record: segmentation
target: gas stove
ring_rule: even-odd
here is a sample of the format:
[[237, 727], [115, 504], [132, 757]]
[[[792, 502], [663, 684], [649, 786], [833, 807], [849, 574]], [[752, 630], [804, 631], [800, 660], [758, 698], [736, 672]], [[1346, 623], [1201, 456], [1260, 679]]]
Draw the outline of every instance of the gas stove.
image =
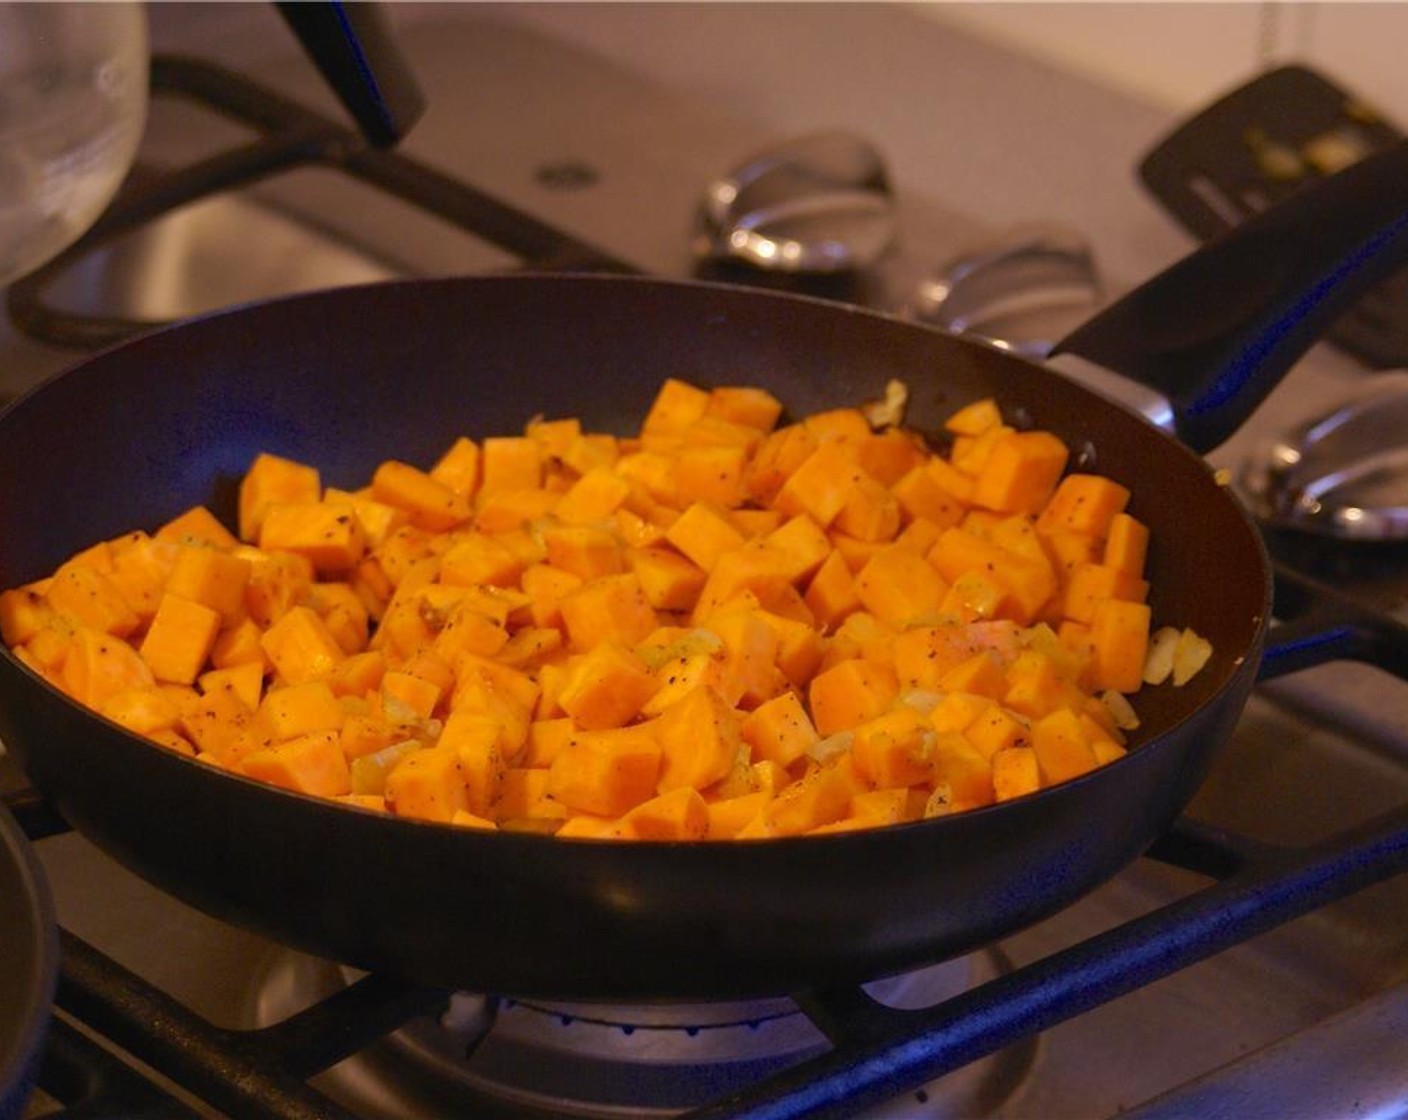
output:
[[[1407, 881], [1396, 877], [1408, 831], [1408, 685], [1384, 668], [1348, 661], [1285, 676], [1259, 687], [1220, 763], [1182, 822], [1145, 858], [1064, 913], [968, 957], [857, 989], [819, 989], [780, 1000], [627, 1007], [432, 991], [314, 959], [207, 918], [126, 872], [27, 798], [23, 777], [0, 757], [0, 784], [33, 836], [56, 899], [65, 953], [55, 1020], [32, 1115], [419, 1116], [1116, 1116], [1387, 1114], [1408, 1105]], [[697, 273], [689, 241], [703, 184], [762, 147], [797, 132], [839, 125], [868, 134], [890, 158], [899, 206], [900, 246], [862, 298], [892, 311], [930, 269], [1021, 220], [1056, 219], [1085, 231], [1114, 291], [1167, 263], [1187, 246], [1136, 189], [1130, 167], [1168, 122], [1164, 113], [970, 40], [903, 9], [873, 6], [406, 6], [397, 16], [432, 109], [394, 158], [361, 161], [336, 142], [236, 192], [220, 191], [41, 279], [26, 312], [45, 342], [7, 326], [0, 333], [0, 388], [15, 392], [73, 361], [87, 320], [155, 322], [303, 287], [515, 267], [628, 268], [672, 277]], [[220, 74], [164, 53], [139, 174], [152, 182], [250, 138], [286, 97], [293, 127], [337, 118], [316, 77], [270, 48], [264, 7], [236, 5], [213, 15], [220, 37], [176, 6], [155, 39], [209, 46], [258, 85], [226, 113], [190, 91]], [[1215, 461], [1234, 467], [1261, 435], [1331, 401], [1367, 375], [1345, 356], [1320, 347]], [[1355, 590], [1370, 655], [1402, 672], [1398, 555], [1379, 549], [1373, 579]], [[1277, 607], [1287, 618], [1318, 609], [1335, 595], [1286, 569]], [[1291, 540], [1278, 554], [1345, 587], [1353, 581]], [[771, 77], [747, 76], [783, 42], [796, 48]]]

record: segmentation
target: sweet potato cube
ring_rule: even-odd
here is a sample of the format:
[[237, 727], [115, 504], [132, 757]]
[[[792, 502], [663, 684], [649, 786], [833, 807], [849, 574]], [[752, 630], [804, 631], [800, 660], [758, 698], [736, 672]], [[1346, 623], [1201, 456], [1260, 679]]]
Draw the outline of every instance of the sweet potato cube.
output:
[[345, 653], [352, 654], [363, 650], [368, 644], [370, 627], [369, 613], [364, 602], [351, 585], [341, 580], [315, 584], [308, 604], [318, 613]]
[[1002, 751], [1030, 745], [1031, 739], [1029, 726], [1004, 707], [992, 705], [986, 708], [962, 729], [964, 736], [978, 752], [991, 761]]
[[1103, 558], [1104, 564], [1137, 577], [1142, 576], [1146, 560], [1150, 534], [1146, 525], [1125, 513], [1120, 513], [1111, 518]]
[[465, 810], [456, 810], [449, 822], [453, 827], [472, 829], [484, 831], [498, 831], [498, 824], [491, 819]]
[[741, 505], [745, 497], [744, 472], [748, 456], [746, 447], [737, 445], [710, 445], [681, 447], [673, 457], [673, 477], [672, 484], [673, 504], [682, 508], [696, 501], [703, 501], [725, 509]]
[[552, 508], [553, 514], [565, 525], [587, 525], [606, 521], [629, 497], [631, 490], [629, 481], [615, 474], [609, 467], [594, 467], [579, 478], [561, 495], [557, 497]]
[[714, 567], [721, 556], [742, 546], [746, 538], [720, 509], [708, 502], [693, 502], [665, 529], [665, 539], [701, 569], [708, 571]]
[[982, 398], [962, 407], [947, 418], [944, 423], [945, 430], [956, 435], [976, 436], [1001, 423], [1001, 414], [995, 401], [990, 398]]
[[199, 753], [225, 765], [235, 763], [242, 754], [271, 745], [268, 734], [258, 724], [253, 711], [234, 688], [222, 688], [202, 694], [180, 709], [179, 730], [196, 745]]
[[575, 725], [569, 717], [537, 719], [529, 724], [525, 748], [519, 760], [519, 765], [528, 768], [547, 768], [577, 731]]
[[479, 493], [480, 503], [487, 496], [506, 491], [539, 489], [542, 485], [544, 460], [542, 443], [530, 437], [497, 436], [484, 439], [481, 445], [481, 479]]
[[348, 572], [361, 560], [366, 548], [366, 538], [360, 522], [347, 504], [316, 502], [271, 502], [265, 507], [259, 530], [258, 540], [260, 548], [269, 551], [289, 552], [306, 557], [316, 572], [323, 574]]
[[445, 531], [468, 519], [471, 512], [470, 503], [466, 494], [455, 490], [413, 465], [396, 460], [386, 460], [379, 465], [371, 477], [370, 494], [374, 500], [404, 511], [413, 525], [432, 532]]
[[70, 617], [83, 626], [124, 638], [136, 630], [140, 622], [139, 617], [107, 574], [95, 567], [76, 559], [61, 565], [47, 585], [47, 598], [54, 610]]
[[855, 578], [856, 594], [865, 609], [880, 619], [901, 626], [931, 618], [938, 613], [948, 590], [947, 582], [926, 558], [903, 546], [891, 545], [880, 550], [868, 561]]
[[748, 386], [720, 386], [710, 390], [705, 414], [722, 418], [766, 433], [772, 429], [782, 414], [783, 405], [774, 395], [764, 389]]
[[905, 518], [910, 521], [923, 518], [945, 529], [959, 523], [966, 507], [952, 492], [939, 484], [926, 463], [914, 466], [892, 485], [892, 492]]
[[569, 662], [566, 677], [558, 693], [557, 702], [582, 728], [592, 730], [622, 726], [634, 718], [658, 686], [655, 678], [635, 652], [614, 640], [607, 640]]
[[628, 554], [630, 569], [637, 577], [650, 605], [658, 611], [685, 612], [693, 608], [706, 581], [706, 573], [686, 557], [666, 547], [644, 547], [630, 550]]
[[829, 528], [845, 506], [858, 481], [866, 476], [849, 450], [840, 442], [828, 440], [820, 443], [784, 482], [773, 500], [774, 506], [790, 517], [806, 513], [824, 528]]
[[211, 649], [210, 662], [216, 669], [225, 669], [248, 663], [258, 664], [261, 668], [270, 667], [260, 641], [264, 629], [252, 619], [247, 617], [221, 631]]
[[826, 559], [808, 584], [804, 596], [804, 601], [819, 625], [828, 629], [834, 629], [849, 615], [863, 607], [855, 585], [855, 577], [842, 554], [833, 551]]
[[1151, 611], [1146, 604], [1116, 599], [1104, 599], [1096, 605], [1090, 625], [1091, 669], [1092, 683], [1097, 690], [1110, 689], [1120, 692], [1136, 692], [1142, 683], [1144, 663], [1148, 648]]
[[758, 610], [756, 615], [771, 628], [776, 636], [775, 665], [787, 682], [796, 688], [804, 688], [819, 667], [825, 654], [825, 641], [809, 614], [805, 618], [789, 617], [768, 610]]
[[168, 541], [160, 541], [141, 531], [129, 534], [110, 542], [111, 569], [105, 573], [131, 608], [138, 614], [142, 625], [149, 623], [165, 589], [180, 546]]
[[30, 584], [0, 592], [0, 637], [10, 647], [19, 646], [29, 641], [41, 630], [50, 624], [54, 616], [54, 610], [37, 584]]
[[525, 568], [520, 578], [520, 585], [524, 593], [528, 596], [530, 616], [534, 625], [559, 627], [562, 623], [561, 600], [582, 585], [584, 581], [579, 577], [544, 564], [533, 564]]
[[1029, 624], [1037, 618], [1056, 593], [1058, 587], [1055, 575], [1048, 561], [1023, 555], [983, 539], [968, 529], [956, 527], [945, 531], [927, 555], [929, 561], [950, 584], [972, 571], [999, 582], [1009, 592], [1012, 617], [1017, 622]]
[[819, 438], [804, 425], [799, 423], [778, 429], [767, 435], [755, 451], [744, 470], [744, 484], [746, 492], [753, 501], [765, 505], [771, 505], [783, 485], [819, 445]]
[[862, 471], [847, 493], [844, 503], [831, 525], [833, 531], [867, 542], [892, 541], [899, 531], [902, 521], [901, 507], [895, 495], [877, 480]]
[[577, 576], [584, 581], [622, 572], [625, 567], [625, 558], [619, 541], [609, 529], [595, 525], [560, 525], [547, 528], [542, 535], [546, 550], [547, 564]]
[[1088, 624], [1092, 622], [1098, 605], [1101, 601], [1109, 598], [1143, 603], [1148, 591], [1148, 582], [1119, 568], [1095, 563], [1083, 563], [1077, 565], [1069, 574], [1062, 598], [1062, 613], [1065, 618]]
[[774, 795], [770, 791], [758, 790], [715, 800], [706, 799], [706, 808], [708, 819], [706, 837], [711, 840], [732, 839], [759, 817]]
[[179, 719], [179, 710], [171, 698], [155, 685], [126, 689], [109, 695], [98, 706], [99, 713], [134, 733], [150, 737], [155, 733], [174, 729]]
[[180, 546], [176, 551], [165, 586], [166, 591], [216, 610], [226, 626], [238, 620], [245, 611], [245, 591], [250, 578], [252, 567], [248, 559], [209, 547]]
[[856, 442], [855, 450], [858, 463], [882, 485], [891, 489], [908, 473], [925, 462], [930, 457], [919, 438], [902, 428], [892, 427], [881, 431], [868, 433]]
[[475, 442], [467, 437], [462, 436], [457, 438], [433, 465], [428, 472], [433, 479], [457, 493], [470, 497], [474, 495], [480, 479], [480, 448]]
[[902, 704], [856, 726], [851, 746], [851, 756], [859, 773], [879, 788], [906, 787], [930, 781], [934, 774], [933, 752], [936, 734], [926, 718], [914, 708]]
[[402, 510], [372, 498], [369, 489], [353, 493], [328, 486], [324, 493], [324, 503], [348, 509], [358, 524], [368, 549], [377, 547], [386, 541], [392, 532], [408, 523], [408, 514]]
[[751, 541], [720, 556], [709, 573], [696, 603], [692, 617], [696, 623], [701, 623], [746, 593], [751, 593], [759, 603], [770, 603], [787, 593], [791, 587], [788, 558], [771, 548], [763, 541]]
[[541, 487], [529, 487], [511, 488], [506, 487], [479, 494], [474, 519], [475, 527], [484, 532], [497, 535], [506, 534], [547, 519], [555, 508], [559, 495], [558, 491]]
[[540, 444], [546, 457], [561, 459], [566, 452], [582, 434], [581, 420], [573, 416], [551, 419], [535, 417], [524, 426], [524, 435]]
[[668, 706], [654, 722], [655, 736], [661, 751], [661, 765], [656, 788], [662, 793], [683, 787], [701, 790], [726, 777], [739, 755], [742, 744], [739, 714], [714, 690], [705, 685], [692, 690], [681, 699]]
[[1068, 708], [1054, 711], [1034, 722], [1032, 729], [1032, 746], [1035, 753], [1044, 785], [1051, 785], [1076, 777], [1093, 769], [1098, 765], [1085, 731], [1077, 715]]
[[641, 429], [643, 433], [664, 434], [682, 434], [709, 411], [711, 400], [710, 392], [675, 378], [667, 378], [662, 383], [644, 418]]
[[429, 719], [435, 711], [444, 690], [441, 686], [420, 676], [398, 670], [388, 670], [381, 676], [380, 691], [383, 710], [391, 717], [403, 721]]
[[627, 728], [580, 732], [559, 753], [549, 768], [548, 794], [571, 810], [603, 817], [618, 817], [655, 795], [661, 763], [661, 749], [651, 725], [645, 724]]
[[164, 595], [139, 649], [140, 654], [150, 667], [158, 680], [190, 685], [205, 666], [221, 626], [221, 617], [218, 612], [202, 604], [169, 593]]
[[612, 467], [621, 455], [620, 441], [614, 436], [606, 433], [584, 433], [573, 440], [561, 457], [563, 464], [581, 476], [598, 467]]
[[520, 557], [498, 537], [477, 531], [471, 531], [457, 536], [439, 559], [439, 578], [442, 583], [460, 587], [471, 587], [480, 585], [511, 586], [517, 582], [525, 566]]
[[1000, 750], [993, 755], [991, 760], [992, 776], [995, 798], [998, 802], [1009, 800], [1038, 790], [1041, 784], [1039, 764], [1035, 750], [1025, 746], [1016, 746]]
[[447, 823], [456, 812], [470, 809], [460, 756], [456, 745], [442, 743], [438, 745], [411, 751], [395, 765], [386, 779], [384, 795], [388, 805], [397, 815]]
[[989, 651], [982, 650], [941, 674], [937, 680], [940, 691], [965, 693], [997, 700], [1005, 694], [1009, 682], [1000, 660]]
[[264, 632], [260, 639], [260, 645], [279, 677], [287, 684], [295, 684], [327, 677], [346, 655], [319, 616], [308, 607], [296, 606], [289, 610]]
[[309, 503], [319, 501], [322, 491], [320, 475], [317, 468], [280, 456], [265, 452], [257, 455], [238, 486], [238, 536], [244, 541], [252, 543], [258, 540], [262, 522], [270, 505], [277, 503], [298, 502]]
[[304, 557], [288, 553], [266, 553], [253, 548], [242, 548], [234, 554], [250, 562], [250, 573], [245, 588], [245, 609], [259, 626], [268, 627], [294, 606], [304, 603], [311, 592], [314, 576], [312, 564]]
[[437, 746], [455, 751], [466, 809], [480, 815], [487, 815], [499, 794], [503, 776], [508, 766], [507, 744], [501, 728], [493, 717], [461, 709], [451, 713], [445, 723]]
[[[443, 616], [443, 620], [431, 643], [435, 652], [448, 663], [452, 663], [464, 652], [492, 658], [503, 650], [510, 637], [504, 618], [495, 617], [483, 609], [483, 600], [476, 597], [464, 596], [450, 606]], [[422, 605], [421, 614], [424, 619], [427, 607]]]
[[498, 795], [493, 807], [493, 815], [498, 821], [531, 819], [542, 820], [563, 820], [567, 814], [567, 808], [548, 794], [549, 771], [545, 768], [514, 767], [505, 771], [499, 785]]
[[743, 717], [739, 729], [741, 738], [751, 749], [753, 758], [760, 761], [773, 761], [786, 768], [804, 755], [820, 738], [800, 698], [795, 692], [787, 691], [764, 702]]
[[346, 718], [346, 711], [324, 681], [310, 681], [299, 684], [271, 690], [264, 697], [259, 707], [259, 713], [277, 740], [286, 740], [323, 731], [339, 731]]
[[709, 829], [709, 814], [707, 805], [698, 791], [690, 786], [683, 786], [658, 795], [635, 807], [621, 818], [621, 838], [654, 841], [683, 841], [704, 839]]
[[1071, 706], [1078, 702], [1079, 694], [1072, 681], [1062, 673], [1057, 663], [1047, 654], [1034, 650], [1024, 650], [1006, 668], [1007, 687], [1002, 697], [1003, 704], [1018, 713], [1033, 719], [1040, 718], [1053, 711]]
[[710, 616], [704, 623], [708, 630], [719, 637], [723, 644], [723, 662], [727, 673], [737, 684], [737, 703], [746, 708], [751, 708], [783, 691], [787, 682], [777, 664], [779, 633], [761, 613], [745, 606], [739, 609], [730, 609]]
[[1073, 473], [1062, 479], [1049, 499], [1038, 513], [1035, 525], [1040, 533], [1070, 532], [1081, 533], [1101, 538], [1106, 536], [1113, 517], [1124, 510], [1130, 496], [1128, 488], [1106, 477], [1085, 473]]
[[964, 736], [958, 733], [939, 734], [933, 746], [934, 785], [946, 785], [952, 793], [954, 807], [965, 809], [990, 804], [994, 799], [991, 766], [987, 758], [974, 748]]
[[1012, 432], [997, 441], [975, 479], [972, 502], [983, 508], [1013, 513], [1036, 514], [1045, 505], [1059, 482], [1069, 457], [1069, 451], [1063, 442], [1050, 432], [1038, 431]]
[[231, 690], [251, 712], [259, 708], [263, 695], [263, 667], [260, 661], [242, 663], [230, 667], [208, 670], [197, 678], [200, 693], [207, 694], [223, 690]]
[[350, 768], [339, 744], [337, 732], [326, 731], [306, 735], [245, 755], [240, 767], [247, 776], [298, 792], [323, 797], [334, 797], [351, 793]]
[[1059, 578], [1064, 582], [1079, 565], [1086, 563], [1100, 563], [1105, 549], [1105, 540], [1088, 534], [1062, 531], [1042, 534], [1042, 539], [1048, 556]]
[[945, 594], [940, 606], [940, 613], [951, 616], [965, 623], [981, 619], [996, 618], [1011, 613], [1009, 591], [984, 569], [977, 569], [959, 576]]
[[631, 647], [656, 629], [660, 621], [637, 577], [631, 572], [589, 580], [560, 600], [560, 607], [570, 649], [577, 651], [589, 650], [607, 640], [614, 640]]
[[172, 543], [224, 549], [233, 548], [240, 540], [205, 506], [197, 506], [189, 509], [159, 527], [152, 535], [155, 539]]
[[898, 695], [898, 684], [893, 671], [868, 661], [849, 658], [819, 673], [811, 682], [808, 689], [809, 704], [817, 731], [824, 737], [856, 726], [883, 713]]
[[780, 792], [769, 801], [760, 815], [736, 834], [739, 839], [778, 836], [800, 835], [843, 818], [848, 814], [855, 788], [850, 777], [835, 765], [817, 769]]

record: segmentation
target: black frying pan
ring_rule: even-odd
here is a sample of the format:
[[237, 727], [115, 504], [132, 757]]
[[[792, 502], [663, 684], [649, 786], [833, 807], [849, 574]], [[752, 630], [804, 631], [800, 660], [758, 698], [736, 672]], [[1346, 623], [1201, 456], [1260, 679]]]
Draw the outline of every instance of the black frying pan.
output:
[[[910, 423], [931, 428], [960, 404], [991, 394], [1009, 415], [1052, 430], [1135, 493], [1131, 510], [1153, 528], [1152, 602], [1157, 620], [1197, 629], [1214, 643], [1213, 662], [1189, 687], [1149, 689], [1138, 701], [1144, 724], [1128, 757], [1061, 787], [968, 814], [857, 834], [744, 843], [630, 844], [479, 833], [347, 809], [233, 777], [138, 740], [71, 703], [8, 656], [0, 657], [0, 731], [40, 788], [78, 829], [132, 868], [196, 906], [319, 955], [441, 984], [508, 993], [606, 999], [731, 997], [873, 978], [970, 949], [1061, 909], [1137, 857], [1183, 807], [1236, 722], [1258, 669], [1269, 608], [1269, 570], [1258, 533], [1195, 452], [1126, 411], [1036, 365], [915, 325], [829, 303], [732, 288], [626, 278], [510, 276], [396, 283], [288, 299], [202, 319], [125, 344], [52, 380], [0, 415], [0, 476], [13, 481], [0, 504], [0, 585], [36, 579], [88, 542], [160, 522], [197, 501], [231, 516], [236, 481], [260, 448], [319, 464], [329, 485], [358, 486], [386, 456], [429, 463], [457, 436], [514, 432], [534, 413], [579, 416], [594, 429], [633, 428], [663, 377], [769, 386], [796, 414], [877, 397], [891, 377], [911, 386]], [[1346, 208], [1318, 191], [1231, 240], [1257, 254], [1250, 271], [1208, 274], [1196, 263], [1159, 282], [1179, 292], [1192, 280], [1207, 289], [1195, 330], [1155, 317], [1135, 342], [1152, 343], [1187, 437], [1201, 449], [1218, 440], [1347, 302], [1408, 255], [1398, 183], [1408, 181], [1408, 153], [1345, 174], [1356, 201]], [[1070, 341], [1070, 350], [1103, 357], [1159, 292], [1141, 293]], [[1238, 306], [1252, 288], [1271, 287], [1269, 310]], [[1179, 353], [1208, 374], [1194, 386]], [[1302, 284], [1306, 268], [1336, 284]]]
[[42, 870], [21, 829], [5, 807], [0, 804], [0, 1120], [11, 1120], [22, 1115], [37, 1070], [41, 1047], [47, 1029], [56, 981], [59, 951], [54, 914]]

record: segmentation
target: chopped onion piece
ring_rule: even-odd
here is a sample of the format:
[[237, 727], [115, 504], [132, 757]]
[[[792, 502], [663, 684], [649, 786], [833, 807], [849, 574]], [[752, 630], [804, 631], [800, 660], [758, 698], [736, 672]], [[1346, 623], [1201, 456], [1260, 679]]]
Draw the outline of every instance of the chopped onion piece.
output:
[[1179, 631], [1171, 627], [1163, 627], [1153, 633], [1150, 637], [1143, 674], [1144, 683], [1155, 685], [1163, 683], [1172, 673], [1175, 650], [1180, 636]]
[[1172, 674], [1174, 686], [1182, 686], [1201, 670], [1211, 657], [1212, 647], [1209, 641], [1188, 628], [1183, 631], [1177, 642], [1173, 658]]
[[908, 390], [905, 383], [896, 379], [891, 379], [887, 383], [882, 400], [869, 402], [861, 406], [861, 410], [868, 423], [875, 429], [899, 426], [903, 421], [908, 398]]
[[819, 764], [823, 764], [849, 751], [854, 739], [854, 733], [850, 730], [844, 730], [819, 740], [808, 748], [806, 752], [811, 759]]
[[1108, 690], [1100, 694], [1099, 699], [1109, 713], [1116, 728], [1123, 731], [1135, 730], [1141, 724], [1133, 707], [1124, 695], [1114, 690]]

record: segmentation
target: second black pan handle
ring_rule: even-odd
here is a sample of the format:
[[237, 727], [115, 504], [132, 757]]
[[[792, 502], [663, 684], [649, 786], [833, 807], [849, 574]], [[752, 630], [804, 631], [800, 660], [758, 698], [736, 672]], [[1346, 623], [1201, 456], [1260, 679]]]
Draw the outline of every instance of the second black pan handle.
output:
[[1214, 449], [1235, 432], [1293, 365], [1364, 293], [1408, 262], [1408, 142], [1402, 142], [1302, 190], [1198, 250], [1116, 302], [1057, 344], [1052, 354], [1072, 354], [1155, 389], [1169, 400], [1178, 437], [1200, 454]]
[[279, 11], [356, 122], [366, 141], [377, 147], [391, 147], [407, 133], [425, 109], [425, 100], [414, 74], [396, 42], [383, 5], [370, 2], [345, 3], [340, 0], [291, 0], [277, 4]]

